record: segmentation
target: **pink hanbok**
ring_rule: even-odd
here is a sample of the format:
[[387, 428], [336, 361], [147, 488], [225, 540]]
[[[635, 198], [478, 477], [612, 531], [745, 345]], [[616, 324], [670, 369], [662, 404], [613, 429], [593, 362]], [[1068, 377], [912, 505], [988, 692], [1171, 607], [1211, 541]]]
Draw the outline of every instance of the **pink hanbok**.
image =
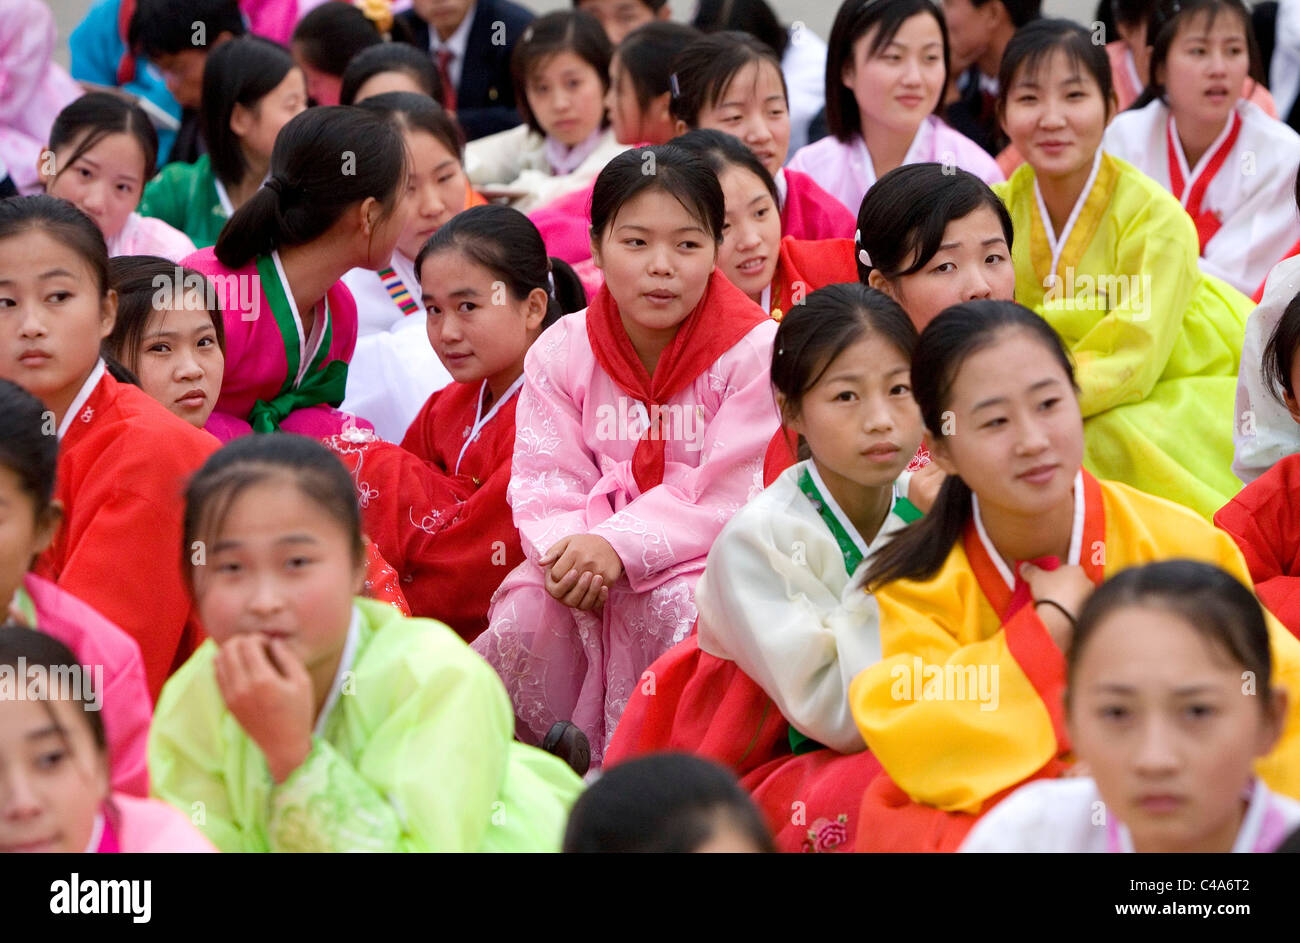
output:
[[[872, 158], [861, 135], [856, 133], [847, 144], [829, 136], [801, 148], [789, 162], [788, 169], [806, 174], [844, 205], [855, 218], [863, 198], [876, 179]], [[949, 126], [933, 114], [921, 123], [902, 164], [936, 162], [966, 170], [991, 185], [1005, 180], [1005, 176], [994, 158], [973, 141]]]
[[179, 262], [195, 252], [196, 248], [189, 236], [160, 219], [144, 216], [132, 211], [119, 233], [106, 240], [109, 256], [152, 255], [162, 257], [174, 262]]
[[220, 438], [233, 437], [234, 431], [282, 431], [322, 438], [356, 427], [371, 428], [370, 423], [336, 409], [345, 393], [347, 370], [357, 339], [357, 310], [351, 294], [341, 281], [334, 283], [319, 306], [309, 334], [305, 330], [277, 252], [257, 258], [236, 270], [221, 264], [211, 246], [183, 259], [183, 264], [208, 276], [223, 310], [225, 333], [225, 375], [213, 416], [225, 416], [207, 425]]
[[[598, 764], [629, 697], [652, 662], [688, 634], [696, 618], [693, 591], [714, 538], [736, 510], [762, 489], [763, 454], [779, 423], [770, 385], [770, 361], [776, 323], [715, 270], [703, 300], [682, 325], [651, 379], [634, 355], [609, 292], [603, 288], [588, 310], [567, 316], [546, 331], [528, 352], [516, 414], [517, 434], [508, 496], [526, 557], [494, 594], [488, 628], [472, 645], [497, 669], [512, 696], [520, 739], [538, 744], [555, 721], [572, 720], [590, 739], [593, 764]], [[608, 539], [625, 567], [602, 609], [583, 613], [550, 597], [538, 560], [558, 539], [590, 533]], [[639, 370], [640, 394], [631, 394], [629, 378]], [[616, 380], [602, 363], [621, 363]]]

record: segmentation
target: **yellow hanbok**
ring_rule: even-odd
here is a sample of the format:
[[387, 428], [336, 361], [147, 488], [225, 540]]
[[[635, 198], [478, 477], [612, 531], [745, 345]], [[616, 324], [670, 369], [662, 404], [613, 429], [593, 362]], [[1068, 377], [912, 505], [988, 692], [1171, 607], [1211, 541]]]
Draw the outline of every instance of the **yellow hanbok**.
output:
[[1007, 183], [994, 187], [1007, 206], [1015, 228], [1014, 259], [1017, 301], [1036, 310], [1052, 325], [1074, 357], [1085, 425], [1085, 467], [1098, 477], [1119, 481], [1194, 509], [1208, 519], [1242, 487], [1232, 472], [1235, 385], [1250, 300], [1226, 283], [1199, 271], [1197, 233], [1185, 211], [1166, 190], [1124, 161], [1099, 151], [1088, 183], [1060, 237], [1056, 237], [1037, 189], [1033, 167], [1024, 164]]

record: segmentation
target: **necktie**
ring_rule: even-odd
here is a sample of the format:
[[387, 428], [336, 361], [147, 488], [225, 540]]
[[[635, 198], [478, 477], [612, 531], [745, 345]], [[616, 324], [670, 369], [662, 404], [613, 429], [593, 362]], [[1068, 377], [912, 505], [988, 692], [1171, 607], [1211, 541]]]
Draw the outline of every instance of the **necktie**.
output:
[[454, 112], [457, 106], [456, 88], [451, 78], [449, 67], [455, 55], [448, 47], [441, 47], [436, 54], [437, 68], [443, 91], [444, 106], [446, 110]]

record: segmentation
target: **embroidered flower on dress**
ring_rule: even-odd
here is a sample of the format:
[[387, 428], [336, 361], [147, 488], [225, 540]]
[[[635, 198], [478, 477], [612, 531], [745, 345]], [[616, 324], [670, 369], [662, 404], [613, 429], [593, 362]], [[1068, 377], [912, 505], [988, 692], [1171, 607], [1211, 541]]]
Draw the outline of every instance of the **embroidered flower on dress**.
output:
[[92, 421], [94, 414], [93, 408], [87, 406], [81, 414], [80, 418], [83, 423], [88, 423]]
[[834, 821], [824, 818], [819, 818], [813, 822], [807, 833], [802, 849], [806, 853], [823, 853], [833, 851], [848, 841], [847, 814], [840, 813]]
[[378, 441], [378, 437], [373, 430], [351, 424], [345, 426], [342, 432], [338, 433], [337, 437], [343, 441], [355, 444], [360, 444]]

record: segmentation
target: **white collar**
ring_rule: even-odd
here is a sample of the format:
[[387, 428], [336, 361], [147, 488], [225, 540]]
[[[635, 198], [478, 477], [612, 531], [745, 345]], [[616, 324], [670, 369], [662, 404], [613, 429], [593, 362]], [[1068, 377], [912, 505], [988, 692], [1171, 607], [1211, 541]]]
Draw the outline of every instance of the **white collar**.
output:
[[326, 323], [330, 316], [327, 298], [323, 299], [321, 315], [314, 318], [310, 338], [305, 335], [303, 325], [292, 290], [277, 250], [273, 250], [271, 256], [287, 302], [295, 323], [299, 347], [299, 368], [293, 384], [295, 388], [300, 386], [322, 342]]
[[234, 213], [233, 203], [223, 183], [213, 174], [213, 180], [214, 188], [217, 194], [219, 203], [227, 218], [231, 217]]
[[439, 38], [437, 30], [430, 25], [429, 30], [429, 49], [436, 60], [436, 53], [443, 48], [447, 48], [453, 53], [454, 61], [463, 61], [468, 44], [468, 39], [476, 11], [477, 2], [471, 4], [460, 24], [450, 37], [444, 41]]
[[[932, 148], [935, 135], [935, 123], [937, 119], [932, 114], [923, 119], [917, 129], [900, 166], [931, 160], [934, 155], [928, 153]], [[860, 175], [867, 183], [867, 190], [878, 180], [872, 158], [863, 134], [859, 132], [854, 136], [850, 145], [852, 163], [856, 164]]]
[[359, 645], [360, 627], [360, 610], [354, 603], [348, 629], [339, 664], [326, 699], [317, 718], [313, 733], [317, 737], [324, 737], [325, 726], [329, 716], [339, 700], [347, 676], [353, 667]]
[[1184, 182], [1183, 192], [1179, 200], [1185, 208], [1192, 189], [1193, 182], [1198, 179], [1205, 170], [1209, 162], [1213, 160], [1231, 132], [1235, 123], [1237, 108], [1233, 109], [1220, 132], [1199, 159], [1195, 168], [1189, 171], [1181, 140], [1178, 135], [1176, 122], [1171, 109], [1168, 113], [1169, 130], [1174, 144], [1174, 151]]
[[75, 418], [81, 413], [82, 409], [105, 373], [106, 369], [105, 363], [101, 357], [97, 362], [67, 410], [57, 429], [57, 439], [61, 441], [66, 434]]
[[1037, 206], [1051, 250], [1052, 258], [1049, 273], [1055, 273], [1060, 257], [1085, 203], [1094, 185], [1099, 172], [1102, 151], [1099, 147], [1095, 154], [1091, 170], [1084, 187], [1072, 209], [1060, 237], [1056, 234], [1038, 183], [1037, 175], [1034, 176], [1034, 190]]
[[543, 148], [545, 157], [555, 176], [565, 176], [577, 170], [589, 156], [597, 150], [603, 141], [605, 129], [598, 125], [587, 138], [571, 147], [548, 135], [545, 136]]
[[789, 185], [784, 170], [782, 166], [773, 177], [778, 197], [778, 211], [783, 212], [787, 201]]
[[996, 96], [1000, 90], [1000, 85], [998, 77], [994, 76], [987, 76], [977, 68], [976, 70], [980, 92], [991, 94]]
[[867, 557], [869, 550], [868, 546], [855, 526], [838, 504], [830, 490], [820, 475], [815, 462], [810, 459], [806, 462], [806, 467], [823, 501], [844, 530], [852, 540], [863, 558]]
[[103, 834], [105, 827], [105, 819], [102, 810], [96, 813], [90, 838], [86, 847], [83, 853], [94, 853], [98, 851], [98, 848], [103, 838]]
[[518, 377], [498, 400], [493, 403], [486, 415], [483, 414], [483, 403], [484, 393], [487, 388], [487, 379], [482, 382], [477, 399], [476, 416], [472, 427], [459, 454], [453, 473], [458, 475], [460, 465], [466, 451], [471, 443], [476, 441], [481, 430], [496, 414], [500, 408], [516, 394], [523, 384], [526, 375], [522, 374]]
[[759, 303], [760, 306], [764, 312], [770, 314], [772, 301], [772, 285], [770, 283], [763, 288]]
[[[1083, 529], [1085, 512], [1084, 486], [1081, 469], [1076, 475], [1073, 486], [1074, 512], [1071, 535], [1066, 564], [1074, 566], [1079, 564], [1081, 556]], [[997, 550], [988, 536], [983, 524], [977, 496], [972, 492], [972, 512], [977, 534], [986, 552], [1009, 589], [1015, 590], [1015, 575]]]

